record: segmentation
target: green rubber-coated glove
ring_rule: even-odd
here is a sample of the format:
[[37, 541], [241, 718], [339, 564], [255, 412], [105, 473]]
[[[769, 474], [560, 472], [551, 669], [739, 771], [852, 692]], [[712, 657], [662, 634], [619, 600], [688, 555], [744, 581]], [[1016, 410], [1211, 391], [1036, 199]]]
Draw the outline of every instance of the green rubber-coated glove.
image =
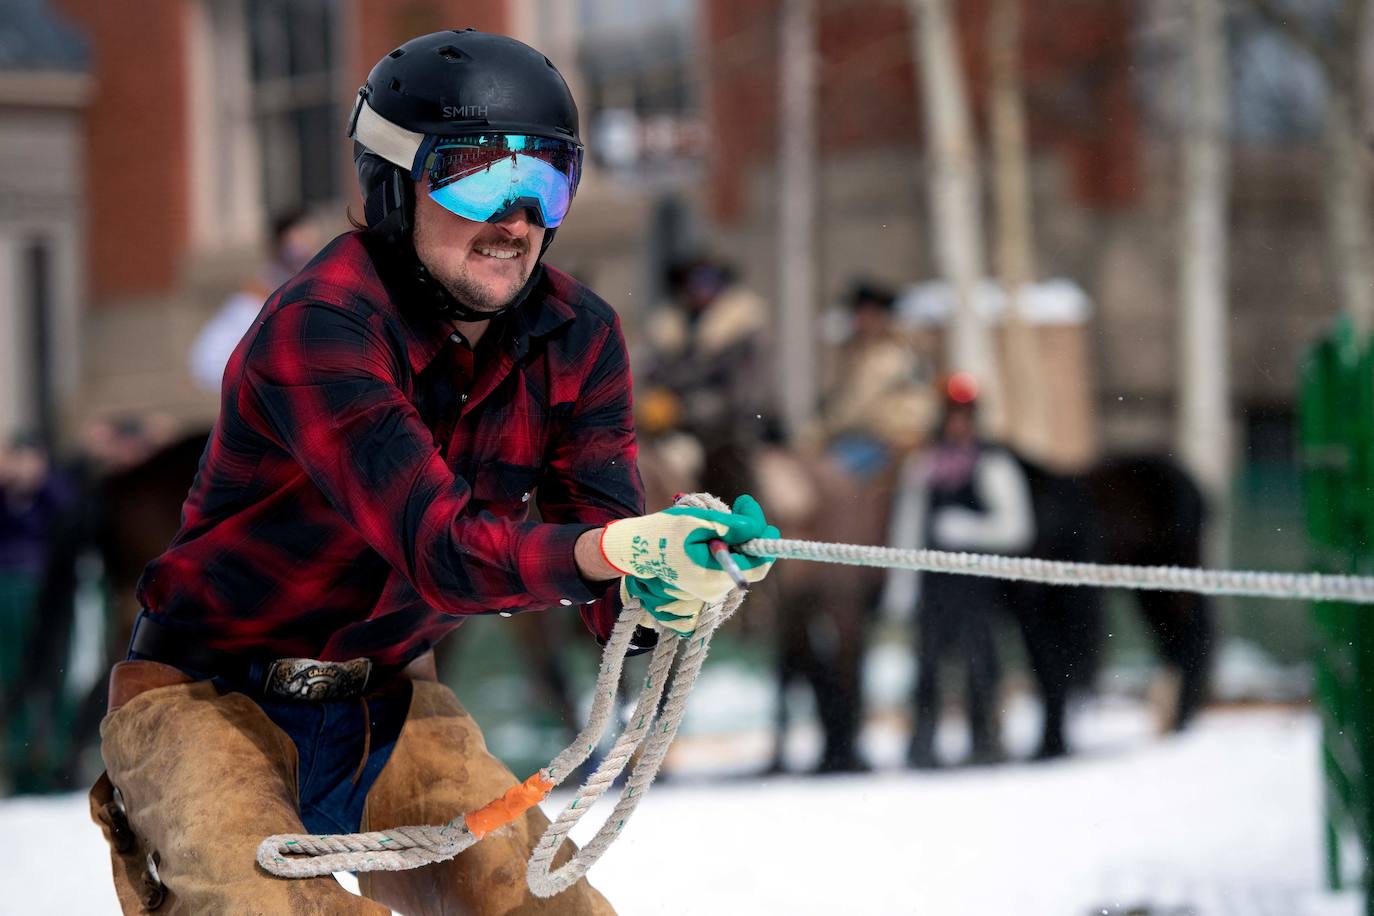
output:
[[644, 613], [641, 625], [671, 631], [682, 637], [690, 636], [695, 630], [700, 613], [705, 608], [705, 601], [687, 595], [663, 584], [660, 579], [641, 579], [627, 575], [621, 581], [621, 592], [622, 604], [627, 604], [631, 598], [638, 600]]
[[[767, 524], [762, 510], [751, 496], [743, 495], [736, 500], [731, 513], [679, 506], [650, 515], [611, 522], [603, 529], [600, 547], [607, 562], [623, 574], [642, 579], [655, 579], [685, 595], [708, 602], [721, 600], [736, 584], [711, 554], [707, 543], [718, 538], [728, 546], [742, 544], [756, 538], [778, 538], [777, 528]], [[758, 582], [771, 568], [773, 559], [732, 553], [747, 582]]]

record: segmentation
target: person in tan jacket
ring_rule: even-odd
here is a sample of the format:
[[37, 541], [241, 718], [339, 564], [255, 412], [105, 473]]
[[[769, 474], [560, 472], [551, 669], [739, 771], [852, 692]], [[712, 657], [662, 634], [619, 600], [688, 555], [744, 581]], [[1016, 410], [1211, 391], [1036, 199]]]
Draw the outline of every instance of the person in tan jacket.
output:
[[851, 333], [834, 355], [826, 380], [819, 416], [811, 435], [827, 443], [827, 452], [849, 475], [866, 480], [888, 465], [891, 459], [918, 445], [922, 431], [930, 427], [936, 402], [919, 355], [895, 327], [892, 315], [895, 298], [889, 289], [862, 279], [854, 284], [846, 300], [851, 318]]
[[697, 438], [703, 453], [702, 489], [715, 493], [747, 492], [752, 488], [754, 455], [761, 440], [769, 409], [764, 339], [768, 318], [767, 302], [738, 281], [732, 269], [716, 261], [702, 257], [674, 265], [667, 274], [671, 301], [652, 312], [645, 325], [646, 364], [637, 398], [646, 404], [672, 404], [668, 410], [679, 429]]

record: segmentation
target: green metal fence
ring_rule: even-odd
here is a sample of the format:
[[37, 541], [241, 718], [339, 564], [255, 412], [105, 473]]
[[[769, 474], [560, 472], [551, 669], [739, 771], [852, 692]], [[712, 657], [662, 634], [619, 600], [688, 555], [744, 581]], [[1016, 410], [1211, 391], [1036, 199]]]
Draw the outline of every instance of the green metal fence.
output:
[[[1306, 520], [1314, 565], [1322, 572], [1370, 574], [1374, 569], [1370, 547], [1374, 524], [1374, 348], [1344, 321], [1311, 349], [1303, 366], [1300, 417]], [[1322, 748], [1325, 777], [1325, 816], [1328, 880], [1333, 890], [1358, 880], [1365, 889], [1365, 913], [1374, 916], [1374, 893], [1370, 893], [1371, 855], [1374, 850], [1374, 692], [1374, 616], [1369, 609], [1336, 601], [1314, 604], [1316, 694], [1322, 714]]]

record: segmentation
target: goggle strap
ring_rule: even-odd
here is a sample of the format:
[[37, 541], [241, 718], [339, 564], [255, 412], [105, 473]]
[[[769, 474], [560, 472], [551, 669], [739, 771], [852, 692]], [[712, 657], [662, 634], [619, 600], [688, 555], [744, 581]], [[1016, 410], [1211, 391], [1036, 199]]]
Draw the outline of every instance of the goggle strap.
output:
[[420, 151], [426, 138], [424, 134], [408, 130], [384, 118], [371, 107], [366, 98], [360, 95], [352, 137], [372, 152], [413, 174], [416, 170]]

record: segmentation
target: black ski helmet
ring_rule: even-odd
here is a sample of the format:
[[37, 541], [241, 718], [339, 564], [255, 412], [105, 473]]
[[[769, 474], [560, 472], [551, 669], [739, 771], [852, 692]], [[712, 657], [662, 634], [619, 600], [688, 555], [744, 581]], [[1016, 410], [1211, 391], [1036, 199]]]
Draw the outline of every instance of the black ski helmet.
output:
[[[453, 299], [417, 260], [412, 241], [415, 183], [421, 179], [430, 153], [441, 138], [474, 133], [522, 134], [580, 143], [577, 107], [566, 82], [551, 61], [539, 51], [511, 37], [468, 29], [437, 32], [411, 39], [385, 56], [375, 65], [357, 96], [347, 133], [355, 141], [354, 159], [363, 198], [365, 224], [406, 258], [414, 278], [431, 295], [440, 314], [467, 320], [487, 319], [499, 313], [475, 312]], [[546, 228], [535, 270], [508, 309], [523, 300], [539, 276], [538, 265], [558, 230]]]

